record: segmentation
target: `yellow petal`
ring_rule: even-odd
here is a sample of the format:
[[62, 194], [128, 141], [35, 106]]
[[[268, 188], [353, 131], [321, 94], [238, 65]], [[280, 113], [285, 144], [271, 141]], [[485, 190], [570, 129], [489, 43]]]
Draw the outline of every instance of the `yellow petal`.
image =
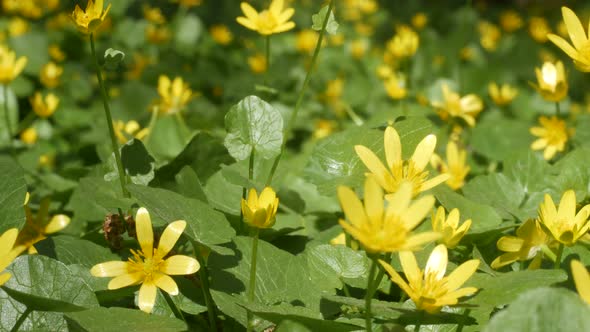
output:
[[518, 237], [508, 236], [502, 236], [497, 242], [497, 248], [502, 251], [507, 252], [516, 252], [520, 251], [524, 243], [524, 240]]
[[160, 271], [168, 275], [185, 275], [192, 274], [198, 271], [200, 267], [199, 262], [195, 259], [191, 257], [183, 255], [175, 255], [166, 259], [162, 265]]
[[437, 232], [423, 232], [411, 236], [406, 239], [404, 247], [405, 250], [417, 250], [421, 248], [425, 244], [437, 240], [441, 238], [441, 234]]
[[295, 11], [293, 8], [287, 8], [286, 10], [281, 13], [280, 14], [278, 17], [278, 22], [286, 22], [294, 15]]
[[422, 184], [420, 187], [420, 192], [425, 191], [430, 189], [446, 181], [451, 177], [450, 174], [441, 174], [424, 182]]
[[430, 195], [420, 198], [411, 205], [402, 215], [402, 219], [407, 229], [413, 229], [425, 218], [427, 214], [431, 211], [434, 204], [435, 200], [434, 196]]
[[0, 274], [0, 286], [1, 286], [5, 283], [10, 279], [11, 275], [10, 273], [2, 273], [4, 274]]
[[11, 228], [3, 233], [0, 237], [0, 257], [2, 257], [8, 254], [12, 249], [17, 238], [18, 234], [18, 229], [16, 228]]
[[474, 259], [466, 262], [462, 264], [449, 274], [447, 278], [447, 287], [450, 291], [457, 289], [467, 281], [476, 271], [481, 261]]
[[358, 226], [366, 223], [367, 222], [363, 206], [361, 202], [358, 198], [356, 194], [348, 187], [340, 186], [338, 189], [338, 197], [343, 210], [347, 218], [353, 225]]
[[258, 198], [258, 203], [260, 207], [266, 207], [270, 206], [274, 203], [276, 198], [276, 194], [274, 190], [270, 187], [265, 187], [261, 193], [259, 199]]
[[282, 24], [274, 29], [273, 28], [273, 33], [279, 33], [287, 31], [292, 29], [295, 27], [295, 23], [291, 21], [283, 24]]
[[151, 258], [153, 254], [153, 242], [154, 238], [151, 220], [149, 213], [145, 208], [141, 207], [137, 212], [136, 217], [136, 228], [137, 238], [143, 253], [147, 258]]
[[365, 181], [364, 201], [365, 205], [365, 209], [366, 215], [369, 219], [374, 225], [380, 224], [383, 217], [384, 202], [383, 201], [383, 192], [381, 188], [375, 180], [371, 177], [367, 177]]
[[433, 153], [436, 146], [436, 142], [437, 140], [435, 135], [431, 134], [423, 139], [418, 145], [415, 150], [411, 158], [413, 162], [415, 167], [419, 170], [423, 170], [429, 161]]
[[437, 300], [437, 304], [442, 305], [440, 306], [447, 305], [453, 305], [457, 303], [459, 298], [462, 297], [471, 295], [476, 293], [478, 289], [474, 287], [465, 287], [467, 288], [462, 288], [452, 292], [446, 294], [438, 299]]
[[518, 253], [505, 253], [507, 254], [503, 254], [498, 257], [491, 263], [491, 267], [494, 269], [498, 269], [502, 267], [510, 264], [518, 260], [520, 254]]
[[138, 301], [138, 305], [141, 310], [147, 313], [151, 313], [152, 310], [155, 303], [156, 298], [157, 294], [157, 288], [155, 284], [151, 283], [143, 283], [139, 291]]
[[171, 223], [166, 227], [160, 239], [159, 244], [157, 251], [161, 258], [166, 256], [174, 246], [183, 232], [186, 226], [186, 221], [182, 220], [178, 220]]
[[68, 216], [61, 214], [53, 216], [51, 220], [45, 228], [44, 233], [46, 234], [50, 234], [61, 231], [63, 229], [68, 226], [70, 222], [70, 218]]
[[402, 268], [410, 285], [414, 285], [422, 279], [422, 274], [420, 269], [418, 266], [416, 259], [414, 255], [411, 251], [402, 251], [399, 253], [399, 257]]
[[244, 17], [237, 17], [236, 20], [238, 23], [251, 30], [256, 31], [258, 30], [258, 26], [255, 23], [248, 19]]
[[128, 273], [128, 262], [124, 261], [108, 261], [110, 262], [101, 263], [93, 266], [90, 271], [91, 275], [98, 277], [115, 277], [124, 274]]
[[559, 36], [552, 34], [550, 34], [546, 37], [568, 55], [570, 57], [573, 59], [577, 59], [578, 57], [578, 51], [573, 47], [565, 40]]
[[118, 276], [114, 278], [110, 281], [108, 285], [108, 289], [111, 290], [117, 289], [141, 283], [143, 280], [143, 273], [139, 272], [133, 273], [126, 273]]
[[388, 202], [387, 215], [399, 215], [401, 211], [405, 211], [410, 203], [412, 196], [412, 185], [407, 182], [403, 182], [398, 189], [394, 194], [387, 198]]
[[557, 218], [560, 222], [569, 223], [573, 222], [574, 217], [575, 219], [576, 201], [575, 192], [572, 190], [567, 190], [563, 195], [560, 201], [558, 210], [557, 214]]
[[248, 196], [247, 201], [250, 208], [250, 209], [254, 210], [258, 208], [259, 206], [259, 201], [257, 192], [255, 188], [251, 188], [248, 194]]
[[562, 9], [562, 13], [565, 24], [567, 28], [568, 33], [573, 44], [576, 49], [582, 49], [587, 41], [587, 37], [584, 30], [582, 24], [574, 12], [570, 9], [564, 6]]
[[179, 291], [178, 287], [174, 280], [169, 276], [165, 274], [160, 273], [155, 275], [153, 282], [154, 282], [156, 286], [165, 291], [169, 294], [172, 295], [178, 295]]
[[170, 79], [166, 76], [164, 75], [160, 75], [158, 81], [158, 92], [160, 96], [165, 98], [169, 96], [170, 94], [170, 87], [171, 83]]
[[364, 146], [360, 145], [356, 145], [355, 150], [360, 159], [374, 176], [377, 181], [385, 190], [389, 191], [390, 187], [386, 178], [390, 177], [389, 170], [385, 167], [377, 156], [369, 149]]
[[445, 275], [448, 262], [448, 255], [446, 246], [444, 244], [440, 244], [435, 247], [431, 253], [429, 257], [424, 271], [425, 275], [431, 274], [435, 275], [436, 280], [441, 280]]
[[270, 5], [269, 7], [269, 11], [278, 16], [282, 10], [284, 5], [284, 0], [273, 0]]
[[400, 138], [398, 132], [393, 127], [389, 126], [385, 129], [384, 138], [384, 145], [385, 153], [387, 164], [387, 166], [391, 168], [394, 164], [400, 162], [402, 159], [402, 151]]
[[250, 21], [256, 22], [258, 18], [258, 13], [252, 6], [245, 2], [242, 2], [240, 5], [242, 11], [245, 15]]
[[586, 303], [590, 304], [590, 275], [584, 265], [580, 261], [576, 260], [572, 260], [571, 265], [572, 274], [577, 291], [580, 296]]
[[411, 297], [415, 297], [415, 293], [413, 291], [409, 286], [393, 268], [392, 266], [382, 260], [378, 260], [381, 265], [389, 275], [391, 280], [395, 283], [407, 294]]

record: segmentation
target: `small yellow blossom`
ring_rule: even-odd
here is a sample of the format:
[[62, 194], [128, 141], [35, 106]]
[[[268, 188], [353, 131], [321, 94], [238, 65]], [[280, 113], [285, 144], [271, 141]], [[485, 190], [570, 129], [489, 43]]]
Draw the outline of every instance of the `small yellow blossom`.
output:
[[449, 177], [446, 183], [452, 190], [457, 190], [463, 187], [465, 178], [468, 174], [470, 170], [470, 166], [467, 165], [467, 154], [466, 150], [459, 147], [455, 141], [451, 140], [447, 143], [446, 153], [447, 163], [441, 157], [436, 154], [433, 154], [430, 160], [431, 166], [436, 169], [442, 174], [448, 174]]
[[554, 34], [550, 34], [547, 36], [551, 41], [565, 52], [568, 56], [572, 58], [576, 67], [583, 72], [590, 72], [590, 36], [588, 36], [581, 22], [573, 11], [566, 7], [562, 7], [562, 13], [569, 36], [573, 44], [573, 46], [562, 38]]
[[4, 85], [8, 84], [16, 78], [21, 73], [25, 66], [27, 62], [27, 57], [22, 56], [17, 59], [15, 52], [1, 45], [0, 46], [0, 84]]
[[257, 32], [262, 35], [269, 35], [284, 32], [293, 29], [295, 26], [295, 22], [289, 21], [294, 14], [295, 10], [292, 8], [284, 8], [284, 0], [273, 0], [268, 8], [259, 13], [252, 6], [245, 2], [240, 3], [242, 11], [246, 17], [241, 16], [236, 19], [238, 23], [249, 29]]
[[[584, 265], [578, 260], [571, 260], [571, 269], [574, 282], [579, 295], [586, 303], [590, 305], [590, 274]], [[1, 280], [0, 283], [1, 286]]]
[[419, 12], [414, 15], [411, 19], [411, 23], [413, 27], [417, 30], [421, 30], [426, 26], [428, 22], [428, 18], [426, 14], [422, 12]]
[[527, 219], [516, 231], [516, 236], [502, 236], [497, 242], [497, 248], [505, 253], [497, 257], [491, 264], [492, 269], [498, 269], [502, 267], [513, 263], [517, 261], [523, 261], [532, 260], [528, 269], [536, 269], [540, 267], [543, 256], [542, 247], [552, 245], [553, 241], [545, 232], [537, 221], [533, 219]]
[[342, 33], [338, 33], [334, 35], [329, 35], [328, 37], [331, 45], [336, 46], [341, 46], [344, 44], [345, 40], [345, 38], [343, 34]]
[[563, 195], [557, 209], [549, 193], [545, 195], [544, 202], [540, 203], [538, 221], [547, 229], [556, 240], [565, 245], [570, 246], [576, 243], [578, 239], [586, 234], [590, 226], [588, 218], [590, 214], [590, 205], [583, 206], [576, 215], [576, 198], [574, 190], [567, 190]]
[[475, 50], [473, 47], [467, 46], [460, 49], [459, 55], [460, 59], [464, 61], [470, 61], [474, 59], [475, 57]]
[[532, 38], [536, 41], [540, 43], [545, 43], [548, 39], [547, 35], [551, 33], [551, 29], [546, 19], [542, 17], [531, 17], [529, 21], [529, 32]]
[[408, 26], [402, 25], [397, 28], [397, 31], [395, 36], [387, 42], [386, 47], [387, 51], [395, 58], [400, 59], [411, 57], [415, 54], [419, 46], [420, 40], [418, 34]]
[[94, 33], [103, 22], [111, 7], [111, 4], [108, 4], [106, 10], [103, 10], [103, 0], [96, 0], [96, 3], [92, 0], [88, 0], [86, 10], [82, 10], [77, 3], [71, 17], [79, 31], [84, 34], [90, 34]]
[[471, 295], [477, 292], [477, 288], [473, 287], [460, 288], [476, 271], [479, 265], [479, 260], [475, 259], [467, 261], [459, 266], [445, 278], [448, 261], [448, 256], [447, 249], [442, 243], [434, 248], [428, 259], [424, 270], [420, 269], [413, 253], [408, 251], [403, 251], [399, 254], [401, 265], [406, 276], [407, 282], [387, 263], [381, 260], [379, 262], [390, 276], [392, 281], [400, 287], [410, 298], [414, 303], [417, 309], [425, 311], [432, 314], [437, 313], [445, 306], [454, 305], [458, 303], [459, 298]]
[[559, 102], [567, 96], [568, 88], [568, 84], [563, 64], [560, 60], [555, 63], [545, 62], [541, 69], [535, 67], [535, 71], [538, 85], [532, 84], [534, 88], [538, 91], [545, 100], [555, 102]]
[[142, 9], [144, 17], [146, 20], [155, 24], [159, 24], [160, 25], [166, 23], [166, 19], [162, 12], [160, 8], [154, 7], [152, 7], [148, 5], [143, 5]]
[[209, 32], [211, 36], [215, 42], [221, 45], [227, 45], [231, 43], [233, 39], [233, 35], [231, 31], [227, 26], [222, 24], [217, 24], [219, 25], [214, 25], [210, 27]]
[[33, 127], [29, 127], [24, 130], [20, 133], [20, 140], [26, 144], [31, 145], [35, 144], [37, 142], [38, 138], [37, 130]]
[[159, 113], [164, 114], [172, 114], [177, 113], [184, 109], [193, 95], [192, 91], [188, 85], [181, 77], [177, 77], [172, 81], [166, 75], [160, 75], [158, 82], [158, 92], [160, 97], [159, 108]]
[[262, 191], [259, 197], [255, 188], [250, 189], [247, 199], [241, 199], [241, 209], [244, 217], [244, 221], [251, 226], [257, 228], [271, 228], [274, 224], [276, 220], [276, 215], [279, 203], [279, 199], [274, 191], [271, 187], [265, 187]]
[[519, 13], [514, 10], [507, 10], [502, 12], [499, 19], [499, 22], [502, 29], [508, 33], [511, 33], [523, 27], [524, 23]]
[[304, 53], [311, 53], [315, 49], [317, 42], [319, 36], [317, 32], [311, 29], [304, 29], [306, 30], [299, 31], [296, 35], [296, 42], [295, 46], [298, 51]]
[[315, 129], [313, 133], [313, 137], [316, 139], [320, 139], [328, 136], [331, 135], [334, 130], [335, 130], [336, 124], [334, 121], [324, 119], [320, 119], [316, 121], [315, 125]]
[[406, 86], [406, 80], [404, 76], [405, 75], [397, 74], [394, 71], [388, 79], [384, 82], [385, 89], [387, 93], [392, 99], [399, 100], [406, 98], [408, 92]]
[[443, 97], [443, 101], [433, 101], [432, 105], [436, 110], [439, 116], [443, 120], [447, 120], [450, 118], [461, 118], [471, 127], [475, 126], [477, 116], [483, 109], [483, 103], [481, 99], [474, 94], [469, 94], [465, 96], [461, 97], [458, 93], [451, 91], [447, 84], [442, 84]]
[[485, 50], [489, 51], [495, 51], [501, 38], [501, 31], [496, 25], [486, 21], [478, 23], [478, 30], [480, 34], [480, 43]]
[[248, 57], [247, 61], [250, 69], [253, 73], [258, 74], [265, 73], [267, 70], [267, 63], [265, 55], [259, 53], [252, 56]]
[[30, 98], [30, 102], [33, 110], [39, 117], [44, 118], [50, 117], [56, 110], [59, 104], [60, 99], [52, 93], [47, 94], [44, 98], [40, 92], [36, 92], [33, 97]]
[[18, 234], [15, 247], [22, 247], [23, 250], [27, 249], [29, 254], [36, 254], [37, 250], [35, 249], [34, 244], [47, 238], [48, 235], [62, 230], [70, 224], [70, 218], [66, 215], [60, 214], [49, 217], [49, 207], [50, 203], [49, 199], [43, 199], [40, 204], [40, 208], [35, 216], [28, 206], [28, 199], [26, 199], [25, 206], [26, 223], [22, 230]]
[[355, 30], [358, 35], [368, 37], [374, 34], [374, 26], [370, 24], [359, 22], [355, 24]]
[[53, 62], [50, 62], [42, 67], [40, 74], [40, 80], [43, 85], [48, 88], [56, 88], [60, 83], [60, 79], [63, 73], [63, 68]]
[[19, 250], [13, 249], [18, 233], [18, 228], [11, 228], [4, 232], [0, 237], [0, 287], [10, 279], [11, 275], [10, 273], [4, 271], [12, 262], [19, 254]]
[[364, 14], [369, 15], [375, 13], [379, 8], [378, 3], [374, 0], [359, 0], [357, 5], [359, 10]]
[[394, 71], [393, 71], [392, 67], [386, 64], [382, 64], [377, 67], [375, 72], [376, 72], [377, 77], [378, 77], [383, 80], [386, 80], [394, 75]]
[[411, 158], [406, 161], [402, 159], [402, 147], [399, 135], [394, 127], [388, 126], [385, 131], [384, 136], [384, 146], [386, 161], [386, 165], [384, 165], [374, 152], [362, 145], [356, 145], [355, 150], [360, 159], [371, 172], [367, 175], [373, 177], [386, 192], [390, 194], [395, 193], [399, 188], [402, 183], [409, 182], [412, 186], [412, 194], [415, 196], [422, 192], [434, 187], [450, 178], [448, 174], [442, 174], [428, 180], [429, 173], [425, 169], [434, 151], [436, 144], [436, 136], [432, 134], [425, 137], [417, 146]]
[[460, 211], [457, 208], [453, 209], [449, 212], [448, 217], [445, 217], [445, 210], [442, 206], [437, 209], [436, 213], [432, 215], [431, 220], [433, 230], [442, 234], [442, 238], [438, 241], [444, 244], [451, 249], [457, 246], [457, 245], [470, 228], [472, 222], [471, 219], [466, 220], [459, 228]]
[[175, 3], [179, 3], [180, 6], [187, 7], [187, 8], [199, 6], [202, 4], [202, 0], [171, 0], [171, 2]]
[[29, 30], [29, 26], [28, 21], [18, 17], [17, 17], [10, 19], [8, 26], [8, 31], [9, 35], [15, 37], [20, 36], [28, 32]]
[[513, 100], [518, 94], [518, 90], [514, 87], [507, 84], [503, 84], [499, 86], [497, 83], [493, 82], [488, 85], [488, 91], [490, 96], [495, 104], [499, 106], [504, 106], [510, 104]]
[[51, 44], [48, 49], [48, 52], [50, 56], [53, 60], [57, 62], [61, 62], [65, 60], [66, 56], [65, 54], [57, 44]]
[[132, 120], [126, 123], [122, 121], [118, 120], [113, 123], [113, 127], [115, 132], [115, 135], [120, 143], [123, 144], [127, 143], [130, 139], [134, 138], [140, 140], [144, 139], [149, 133], [149, 128], [141, 128], [137, 121]]
[[532, 143], [531, 148], [533, 150], [544, 150], [543, 155], [545, 160], [549, 160], [553, 158], [557, 152], [561, 152], [564, 151], [566, 144], [569, 138], [573, 133], [573, 129], [568, 129], [564, 120], [560, 119], [556, 116], [550, 117], [542, 116], [538, 119], [541, 126], [530, 128], [530, 133], [538, 138]]
[[367, 51], [368, 47], [368, 43], [367, 40], [363, 39], [357, 39], [352, 41], [349, 45], [350, 52], [353, 58], [358, 60], [362, 59], [365, 55]]
[[162, 44], [166, 42], [171, 38], [171, 34], [170, 30], [167, 25], [163, 25], [147, 24], [145, 32], [146, 38], [150, 43], [158, 45], [158, 44]]
[[55, 164], [55, 156], [53, 155], [47, 154], [43, 154], [39, 156], [38, 165], [43, 168], [43, 167], [52, 168]]
[[157, 295], [157, 287], [171, 295], [179, 295], [178, 284], [169, 276], [174, 275], [189, 275], [199, 271], [200, 265], [196, 259], [183, 255], [174, 255], [164, 259], [170, 252], [182, 234], [186, 226], [186, 221], [180, 220], [169, 223], [160, 237], [158, 247], [154, 249], [154, 236], [151, 219], [147, 210], [143, 207], [138, 210], [135, 218], [137, 239], [141, 248], [139, 251], [131, 249], [132, 256], [126, 261], [111, 261], [95, 265], [90, 271], [94, 277], [116, 277], [108, 283], [108, 289], [113, 290], [128, 286], [141, 284], [138, 299], [138, 305], [141, 310], [148, 313], [152, 311]]
[[364, 205], [359, 199], [352, 189], [341, 185], [338, 189], [338, 197], [347, 220], [339, 220], [340, 224], [347, 233], [357, 240], [368, 253], [374, 253], [397, 252], [403, 250], [419, 250], [425, 244], [439, 238], [440, 234], [433, 232], [424, 232], [416, 234], [411, 233], [422, 221], [431, 209], [434, 203], [434, 196], [428, 195], [420, 198], [412, 203], [412, 185], [407, 182], [403, 183], [393, 195], [391, 199], [387, 199], [387, 207], [385, 208], [383, 191], [374, 178], [369, 176], [365, 179], [364, 194]]

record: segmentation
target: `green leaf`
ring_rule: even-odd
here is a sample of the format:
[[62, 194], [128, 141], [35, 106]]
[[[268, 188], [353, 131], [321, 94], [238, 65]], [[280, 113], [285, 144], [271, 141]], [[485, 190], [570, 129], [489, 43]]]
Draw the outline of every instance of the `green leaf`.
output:
[[224, 144], [228, 150], [231, 156], [238, 160], [243, 160], [247, 159], [254, 149], [256, 157], [261, 157], [265, 159], [270, 159], [280, 155], [283, 138], [283, 119], [279, 111], [263, 100], [256, 96], [248, 96], [231, 108], [225, 117], [225, 126], [228, 133], [225, 139]]
[[87, 308], [98, 307], [98, 302], [94, 293], [82, 278], [74, 274], [62, 263], [51, 258], [39, 255], [19, 256], [7, 270], [13, 275], [3, 287], [4, 291], [13, 298], [22, 303], [32, 310], [60, 312], [77, 311]]
[[121, 51], [112, 48], [108, 48], [105, 52], [104, 56], [105, 62], [104, 66], [109, 70], [113, 70], [117, 69], [118, 65], [123, 61], [125, 57], [125, 53]]
[[27, 63], [23, 71], [23, 73], [33, 76], [38, 76], [43, 66], [49, 62], [50, 58], [48, 52], [41, 52], [38, 50], [47, 50], [49, 45], [48, 36], [47, 32], [43, 30], [34, 30], [17, 37], [11, 38], [9, 44], [16, 54], [17, 57], [26, 56], [27, 58]]
[[525, 194], [523, 188], [517, 183], [513, 181], [503, 174], [497, 173], [493, 174], [478, 176], [467, 183], [462, 189], [465, 197], [473, 201], [481, 204], [485, 204], [493, 206], [503, 219], [512, 219], [515, 214], [521, 220], [526, 219], [526, 216], [519, 209], [521, 203], [525, 198]]
[[[6, 146], [12, 143], [12, 137], [13, 135], [9, 135], [9, 129], [12, 134], [16, 132], [18, 124], [18, 117], [19, 109], [17, 99], [13, 90], [9, 87], [4, 85], [0, 85], [0, 146]], [[6, 118], [6, 106], [8, 109], [8, 114], [9, 126], [7, 126]], [[8, 101], [6, 105], [5, 99]]]
[[[328, 11], [328, 5], [326, 5], [316, 14], [312, 14], [312, 29], [317, 31], [321, 31]], [[328, 22], [326, 26], [326, 30], [329, 34], [334, 35], [337, 33], [339, 25], [335, 19], [333, 11], [330, 11], [328, 19]]]
[[[62, 313], [54, 312], [46, 312], [34, 311], [30, 313], [21, 326], [20, 331], [45, 331], [68, 332], [67, 325]], [[26, 311], [26, 306], [11, 297], [0, 288], [0, 318], [0, 332], [7, 332], [11, 331], [17, 320]]]
[[0, 183], [0, 234], [11, 228], [16, 228], [21, 229], [25, 222], [24, 201], [27, 192], [23, 169], [12, 159], [2, 155], [0, 158]]
[[492, 160], [502, 161], [517, 151], [528, 151], [533, 138], [529, 131], [529, 123], [513, 119], [502, 118], [498, 111], [497, 113], [484, 117], [473, 130], [471, 145], [475, 151], [483, 155]]
[[[154, 178], [155, 162], [154, 158], [149, 153], [141, 141], [136, 139], [132, 139], [122, 146], [120, 150], [122, 163], [126, 174], [134, 184], [147, 185]], [[113, 154], [109, 162], [111, 172], [104, 175], [105, 181], [118, 181], [118, 171], [115, 159]]]
[[128, 185], [128, 189], [141, 205], [147, 208], [151, 215], [156, 216], [166, 223], [178, 220], [184, 220], [188, 223], [184, 233], [193, 240], [198, 242], [215, 250], [224, 250], [216, 245], [229, 242], [235, 234], [235, 232], [223, 214], [216, 211], [208, 205], [196, 199], [191, 199], [167, 190], [135, 185]]
[[131, 199], [124, 198], [121, 189], [120, 184], [116, 181], [108, 182], [101, 178], [95, 177], [87, 177], [81, 179], [66, 208], [74, 212], [73, 223], [77, 220], [85, 222], [103, 220], [106, 215], [110, 213], [118, 213], [118, 207], [127, 211], [133, 202]]
[[590, 331], [590, 307], [579, 298], [575, 293], [563, 289], [545, 288], [540, 288], [532, 290], [520, 295], [510, 304], [508, 308], [494, 315], [483, 331], [488, 332], [543, 332], [566, 331]]
[[56, 259], [67, 265], [78, 264], [86, 267], [89, 269], [96, 264], [113, 260], [120, 260], [119, 256], [112, 253], [110, 249], [90, 241], [66, 235], [53, 236], [35, 245], [35, 247], [40, 254]]
[[321, 245], [305, 251], [309, 267], [309, 272], [316, 282], [326, 283], [329, 287], [342, 288], [342, 280], [347, 279], [357, 279], [367, 275], [369, 261], [365, 254], [361, 252], [353, 250], [345, 246]]
[[208, 201], [205, 193], [199, 178], [195, 171], [191, 168], [189, 166], [185, 166], [175, 177], [180, 193], [187, 197], [197, 199], [205, 203], [208, 203]]
[[68, 326], [71, 331], [106, 332], [118, 331], [135, 332], [153, 331], [164, 332], [178, 332], [187, 330], [187, 325], [182, 321], [175, 318], [151, 315], [138, 310], [114, 307], [110, 308], [104, 308], [100, 307], [84, 311], [68, 313], [64, 316], [68, 322]]

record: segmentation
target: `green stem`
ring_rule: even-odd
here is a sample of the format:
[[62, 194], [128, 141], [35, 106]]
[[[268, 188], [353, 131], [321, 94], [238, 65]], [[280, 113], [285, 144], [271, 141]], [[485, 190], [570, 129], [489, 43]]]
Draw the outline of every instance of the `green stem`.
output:
[[11, 122], [9, 114], [8, 97], [8, 86], [7, 84], [2, 86], [3, 94], [3, 105], [4, 109], [6, 126], [8, 137], [8, 144], [11, 154], [14, 155], [15, 153], [13, 143], [13, 134], [14, 134], [11, 127]]
[[368, 278], [367, 287], [367, 291], [365, 297], [365, 319], [366, 331], [371, 332], [372, 330], [372, 324], [371, 303], [373, 295], [373, 288], [375, 283], [374, 280], [377, 267], [377, 262], [376, 258], [372, 258], [372, 261]]
[[546, 256], [553, 261], [557, 260], [556, 259], [555, 253], [545, 244], [541, 245], [541, 250], [545, 256]]
[[33, 310], [28, 307], [27, 307], [23, 313], [22, 313], [17, 321], [13, 327], [10, 331], [11, 332], [17, 332], [28, 316]]
[[560, 243], [558, 249], [554, 265], [554, 269], [559, 269], [561, 264], [561, 260], [564, 248], [564, 244], [562, 243]]
[[217, 331], [216, 324], [215, 308], [213, 300], [211, 295], [210, 288], [208, 271], [207, 264], [204, 258], [201, 254], [199, 245], [193, 241], [193, 248], [196, 257], [200, 265], [199, 274], [202, 286], [201, 288], [202, 290], [206, 305], [208, 309], [207, 311], [209, 322], [210, 331], [214, 332]]
[[162, 291], [163, 296], [175, 317], [182, 320], [186, 322], [186, 320], [182, 312], [174, 302], [168, 293], [164, 291]]
[[351, 297], [351, 295], [348, 287], [346, 283], [341, 279], [341, 281], [343, 285], [343, 290], [344, 294], [348, 297]]
[[316, 62], [321, 49], [322, 44], [330, 14], [334, 5], [334, 0], [330, 0], [328, 7], [327, 13], [324, 19], [311, 62], [309, 67], [302, 87], [299, 92], [295, 106], [285, 130], [280, 154], [275, 159], [265, 185], [269, 186], [275, 173], [285, 149], [287, 142], [288, 136], [291, 131], [298, 113], [306, 90], [311, 78], [311, 75], [315, 67]]
[[[382, 279], [385, 275], [385, 270], [380, 268], [374, 283], [375, 287], [374, 286], [373, 292], [376, 292], [380, 284]], [[391, 253], [389, 253], [385, 255], [384, 260], [389, 263], [390, 263], [391, 259]], [[371, 294], [372, 297], [375, 294]]]
[[557, 102], [555, 102], [556, 108], [556, 116], [559, 117], [561, 116], [560, 104], [557, 100]]
[[270, 63], [271, 51], [271, 40], [270, 42], [271, 35], [267, 35], [265, 38], [265, 50], [266, 68], [264, 81], [264, 85], [268, 87], [270, 69], [271, 61]]
[[115, 134], [108, 98], [102, 76], [100, 67], [96, 53], [95, 48], [94, 37], [92, 33], [90, 35], [90, 40], [92, 55], [94, 59], [96, 74], [99, 83], [104, 106], [105, 114], [111, 140], [111, 143], [117, 166], [119, 175], [119, 179], [122, 191], [125, 197], [131, 197], [125, 186], [126, 178], [126, 174], [122, 164], [121, 157], [118, 145]]
[[150, 140], [151, 137], [158, 118], [159, 109], [157, 108], [153, 108], [152, 111], [151, 118], [150, 116], [150, 121], [148, 125], [148, 133], [144, 141], [145, 145], [147, 145]]
[[[252, 240], [252, 253], [251, 260], [250, 275], [248, 293], [248, 300], [251, 305], [254, 301], [255, 296], [256, 274], [257, 256], [257, 252], [259, 236], [259, 229], [254, 227], [254, 232]], [[252, 312], [248, 310], [247, 319], [247, 330], [248, 332], [252, 331], [252, 320], [253, 316]]]

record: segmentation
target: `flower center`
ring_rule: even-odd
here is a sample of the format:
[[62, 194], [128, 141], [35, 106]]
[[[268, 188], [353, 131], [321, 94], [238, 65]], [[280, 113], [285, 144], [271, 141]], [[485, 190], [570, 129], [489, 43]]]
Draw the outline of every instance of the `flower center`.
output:
[[154, 273], [159, 271], [162, 263], [164, 262], [161, 257], [157, 256], [157, 251], [154, 249], [153, 257], [149, 258], [145, 257], [145, 254], [141, 251], [136, 251], [131, 248], [131, 252], [133, 256], [129, 258], [129, 269], [133, 272], [141, 272], [144, 276], [144, 280], [147, 281], [152, 280]]
[[263, 10], [259, 15], [257, 23], [261, 33], [264, 33], [271, 34], [273, 31], [278, 25], [278, 21], [276, 17], [268, 10]]

